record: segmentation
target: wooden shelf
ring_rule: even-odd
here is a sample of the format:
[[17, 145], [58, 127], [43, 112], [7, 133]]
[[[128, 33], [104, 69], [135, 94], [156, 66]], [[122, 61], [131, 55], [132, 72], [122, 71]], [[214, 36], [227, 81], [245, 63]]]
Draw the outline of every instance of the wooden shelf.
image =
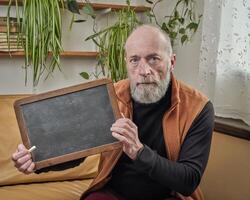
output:
[[[114, 11], [115, 10], [120, 10], [127, 7], [127, 5], [111, 4], [95, 3], [91, 3], [92, 7], [93, 5], [94, 10], [96, 10], [109, 9], [109, 8]], [[144, 12], [150, 9], [150, 7], [144, 6], [132, 6], [130, 7], [136, 11], [134, 12]], [[9, 4], [9, 0], [0, 0], [0, 5], [7, 5]], [[79, 2], [79, 4], [78, 2], [80, 8], [82, 8], [86, 3]], [[15, 5], [15, 1], [12, 1], [12, 5]], [[22, 3], [22, 0], [17, 0], [21, 3]]]
[[[61, 53], [61, 56], [64, 57], [79, 57], [92, 58], [96, 58], [98, 56], [98, 52], [88, 51], [65, 51]], [[10, 52], [12, 53], [6, 52], [0, 52], [0, 57], [5, 57], [9, 56], [12, 57], [10, 56], [17, 57], [24, 57], [24, 55], [25, 55], [23, 51], [19, 51], [17, 52]]]
[[[9, 4], [9, 0], [0, 0], [0, 5], [8, 5]], [[12, 5], [15, 5], [15, 1], [12, 1]], [[19, 0], [17, 1], [21, 3], [22, 1], [23, 0]]]
[[[109, 7], [112, 11], [116, 10], [120, 10], [127, 7], [127, 5], [110, 4], [108, 4], [94, 3], [90, 4], [93, 6], [94, 10], [96, 10], [109, 9]], [[134, 12], [144, 12], [150, 9], [150, 7], [142, 6], [132, 6], [130, 7], [136, 11]], [[81, 8], [87, 3], [79, 3], [79, 7]]]

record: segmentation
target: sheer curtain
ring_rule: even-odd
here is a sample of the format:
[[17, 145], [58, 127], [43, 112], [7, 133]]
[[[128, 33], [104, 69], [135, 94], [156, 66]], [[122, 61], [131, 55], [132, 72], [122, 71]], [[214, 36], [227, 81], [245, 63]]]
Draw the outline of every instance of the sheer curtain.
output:
[[204, 93], [208, 95], [214, 104], [216, 115], [224, 117], [237, 118], [241, 119], [250, 125], [250, 0], [204, 0], [204, 10], [202, 30], [202, 39], [200, 60], [199, 73], [199, 78], [200, 88]]

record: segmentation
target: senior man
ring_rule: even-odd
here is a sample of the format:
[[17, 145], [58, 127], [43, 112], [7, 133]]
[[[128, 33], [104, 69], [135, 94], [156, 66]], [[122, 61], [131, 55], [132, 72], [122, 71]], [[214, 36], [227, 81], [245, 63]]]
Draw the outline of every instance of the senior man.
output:
[[[127, 40], [125, 45], [128, 79], [120, 81], [115, 84], [115, 88], [120, 112], [126, 116], [117, 120], [111, 127], [112, 135], [123, 143], [123, 148], [102, 153], [99, 172], [88, 190], [83, 195], [82, 199], [91, 200], [101, 199], [112, 200], [124, 199], [128, 200], [189, 199], [203, 200], [203, 197], [198, 187], [207, 163], [210, 149], [213, 127], [214, 110], [212, 104], [206, 97], [196, 90], [177, 80], [173, 74], [176, 59], [173, 53], [169, 37], [159, 29], [150, 25], [142, 25], [135, 29]], [[19, 153], [28, 151], [21, 145], [12, 158], [16, 163], [17, 168], [25, 173], [33, 172], [34, 164], [26, 153]], [[23, 159], [26, 154], [27, 159]]]

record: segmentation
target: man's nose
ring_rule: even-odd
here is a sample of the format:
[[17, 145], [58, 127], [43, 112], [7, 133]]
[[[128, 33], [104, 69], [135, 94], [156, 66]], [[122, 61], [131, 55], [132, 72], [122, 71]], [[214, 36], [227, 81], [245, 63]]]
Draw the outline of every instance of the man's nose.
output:
[[147, 62], [143, 60], [142, 60], [140, 64], [140, 75], [145, 76], [147, 76], [151, 74], [152, 73], [151, 68]]

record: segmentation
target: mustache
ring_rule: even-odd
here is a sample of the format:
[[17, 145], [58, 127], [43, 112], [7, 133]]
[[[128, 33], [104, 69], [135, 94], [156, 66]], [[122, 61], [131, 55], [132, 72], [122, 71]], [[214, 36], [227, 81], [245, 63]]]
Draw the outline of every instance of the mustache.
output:
[[136, 85], [145, 84], [154, 84], [159, 85], [159, 80], [157, 80], [151, 77], [151, 78], [146, 77], [144, 78], [139, 78], [141, 79], [137, 80]]

